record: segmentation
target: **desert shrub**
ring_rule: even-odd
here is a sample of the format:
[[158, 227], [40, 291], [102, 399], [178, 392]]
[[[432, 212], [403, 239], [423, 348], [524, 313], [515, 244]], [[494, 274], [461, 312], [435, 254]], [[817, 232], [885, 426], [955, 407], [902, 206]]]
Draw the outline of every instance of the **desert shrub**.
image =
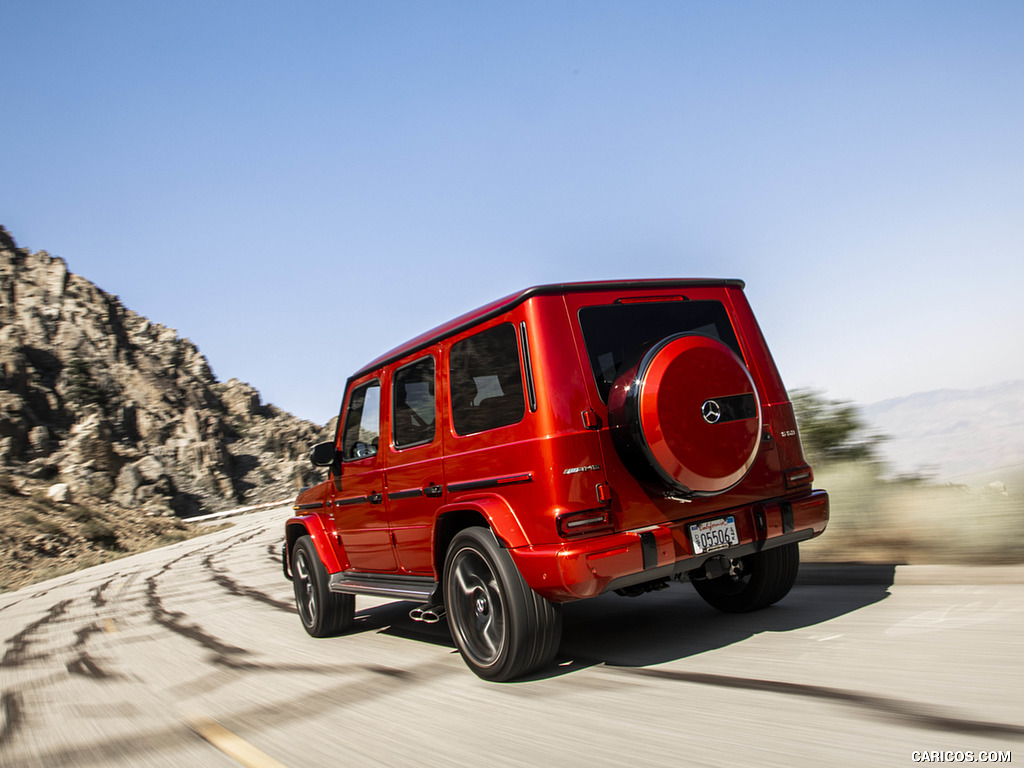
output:
[[97, 518], [92, 518], [82, 524], [81, 531], [82, 536], [105, 549], [118, 549], [118, 541], [115, 529], [106, 522]]
[[103, 405], [107, 399], [105, 394], [96, 383], [93, 378], [88, 364], [80, 358], [76, 357], [69, 361], [66, 368], [67, 382], [66, 392], [69, 400], [79, 406], [92, 405]]
[[34, 533], [53, 534], [58, 534], [64, 531], [58, 520], [53, 519], [45, 514], [41, 514], [35, 510], [29, 508], [25, 508], [15, 513], [15, 519], [19, 522], [31, 529]]
[[99, 513], [91, 507], [76, 504], [68, 506], [64, 511], [66, 516], [77, 522], [84, 523], [100, 517]]
[[878, 460], [878, 445], [889, 438], [878, 434], [869, 434], [858, 407], [846, 401], [829, 400], [820, 392], [807, 389], [797, 389], [790, 394], [797, 418], [801, 440], [806, 455], [811, 464], [816, 466], [839, 461], [874, 462]]

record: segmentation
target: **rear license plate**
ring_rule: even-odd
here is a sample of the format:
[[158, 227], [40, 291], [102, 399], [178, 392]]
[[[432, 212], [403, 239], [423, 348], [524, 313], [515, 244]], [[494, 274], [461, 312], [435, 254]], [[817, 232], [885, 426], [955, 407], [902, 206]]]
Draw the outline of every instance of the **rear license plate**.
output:
[[730, 516], [725, 518], [721, 518], [690, 525], [689, 532], [695, 555], [722, 549], [740, 544], [734, 517]]

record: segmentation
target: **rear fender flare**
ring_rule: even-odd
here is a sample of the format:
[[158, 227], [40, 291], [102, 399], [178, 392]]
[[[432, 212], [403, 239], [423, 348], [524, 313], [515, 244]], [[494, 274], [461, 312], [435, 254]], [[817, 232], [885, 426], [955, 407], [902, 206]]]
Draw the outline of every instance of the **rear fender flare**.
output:
[[[438, 519], [442, 518], [445, 514], [455, 512], [475, 512], [485, 519], [502, 547], [511, 548], [529, 545], [529, 541], [511, 505], [501, 495], [490, 493], [461, 497], [447, 504], [439, 510]], [[435, 525], [435, 541], [438, 527]]]

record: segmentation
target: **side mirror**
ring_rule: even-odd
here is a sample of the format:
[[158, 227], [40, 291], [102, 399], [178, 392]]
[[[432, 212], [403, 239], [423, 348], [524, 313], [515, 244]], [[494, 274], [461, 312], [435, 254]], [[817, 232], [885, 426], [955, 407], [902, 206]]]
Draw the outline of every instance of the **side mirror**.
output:
[[331, 466], [335, 459], [336, 452], [334, 442], [322, 442], [313, 446], [309, 455], [311, 463], [315, 466], [320, 467], [326, 467]]

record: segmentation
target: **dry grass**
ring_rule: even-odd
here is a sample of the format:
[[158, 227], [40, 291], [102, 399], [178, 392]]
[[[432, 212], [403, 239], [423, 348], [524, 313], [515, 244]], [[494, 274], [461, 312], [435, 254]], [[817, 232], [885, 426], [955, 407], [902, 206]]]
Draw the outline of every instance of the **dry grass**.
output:
[[0, 474], [0, 591], [5, 591], [127, 555], [176, 542], [212, 530], [206, 527], [190, 526], [174, 516], [147, 516], [135, 510], [126, 510], [94, 500], [70, 504], [58, 504], [45, 497], [45, 484], [35, 483], [16, 485], [8, 475]]
[[852, 561], [906, 564], [981, 563], [1024, 563], [1024, 496], [990, 490], [973, 490], [963, 486], [880, 480], [873, 464], [836, 464], [816, 471], [815, 486], [829, 490], [831, 499], [831, 520], [824, 535], [800, 547], [804, 561]]

